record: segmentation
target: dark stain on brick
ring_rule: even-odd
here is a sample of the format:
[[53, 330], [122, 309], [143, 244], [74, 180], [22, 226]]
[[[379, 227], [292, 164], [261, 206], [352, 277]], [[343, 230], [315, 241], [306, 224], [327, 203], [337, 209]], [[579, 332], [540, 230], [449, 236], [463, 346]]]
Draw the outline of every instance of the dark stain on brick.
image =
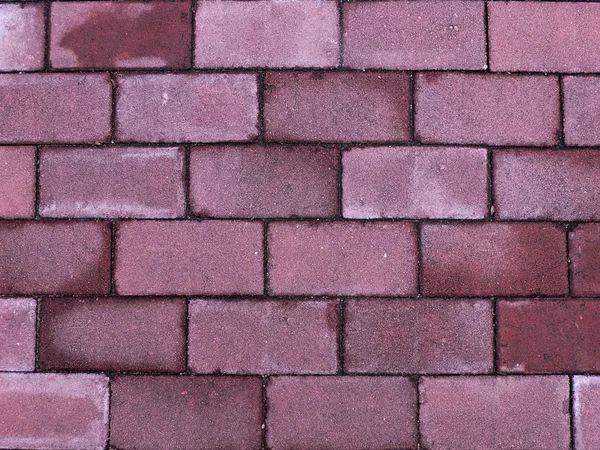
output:
[[337, 332], [338, 320], [338, 307], [339, 301], [329, 302], [327, 306], [326, 313], [326, 320], [328, 329], [333, 332]]

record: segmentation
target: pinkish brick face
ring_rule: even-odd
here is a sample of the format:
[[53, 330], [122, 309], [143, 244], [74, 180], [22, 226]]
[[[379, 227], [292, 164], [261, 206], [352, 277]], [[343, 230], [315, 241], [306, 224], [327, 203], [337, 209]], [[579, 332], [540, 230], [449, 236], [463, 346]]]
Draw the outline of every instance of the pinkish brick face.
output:
[[600, 145], [600, 132], [597, 125], [600, 114], [600, 77], [587, 76], [585, 77], [574, 77], [568, 76], [563, 78], [564, 126], [565, 140], [568, 145], [578, 146], [595, 145]]
[[574, 437], [576, 449], [581, 450], [600, 448], [600, 377], [584, 376], [575, 376], [573, 379], [573, 402], [574, 424]]
[[0, 217], [5, 218], [30, 218], [34, 216], [35, 201], [36, 169], [36, 149], [33, 147], [0, 147]]
[[0, 298], [0, 371], [33, 371], [35, 367], [36, 332], [36, 302], [34, 299], [22, 298]]
[[0, 4], [0, 71], [29, 70], [35, 70], [42, 69], [44, 62], [44, 41], [45, 37], [44, 24], [44, 9], [42, 4], [23, 5], [15, 4]]
[[569, 232], [569, 256], [571, 263], [571, 291], [572, 295], [577, 296], [596, 295], [600, 294], [600, 224], [590, 224], [578, 225], [575, 229]]

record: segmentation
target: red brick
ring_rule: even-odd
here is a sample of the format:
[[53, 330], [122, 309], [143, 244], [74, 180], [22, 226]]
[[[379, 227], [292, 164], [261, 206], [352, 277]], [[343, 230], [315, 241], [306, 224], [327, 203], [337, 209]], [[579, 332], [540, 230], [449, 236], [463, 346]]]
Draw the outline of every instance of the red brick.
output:
[[376, 148], [356, 148], [343, 153], [343, 217], [368, 219], [393, 217], [406, 218], [444, 218], [467, 219], [485, 218], [487, 211], [487, 158], [485, 149], [428, 147], [380, 147]]
[[422, 290], [424, 294], [437, 295], [523, 295], [544, 294], [553, 295], [566, 294], [568, 290], [565, 234], [564, 227], [552, 224], [514, 223], [476, 223], [471, 224], [423, 224], [421, 235], [422, 259]]
[[119, 218], [127, 217], [148, 218], [169, 218], [180, 217], [185, 214], [184, 168], [184, 150], [180, 148], [44, 148], [40, 156], [40, 195], [39, 214], [46, 217], [96, 217]]
[[117, 376], [112, 383], [111, 436], [111, 445], [118, 448], [153, 449], [208, 449], [212, 450], [227, 449], [258, 449], [261, 445], [261, 380], [257, 377], [203, 377], [181, 376]]
[[44, 9], [42, 4], [22, 5], [16, 4], [0, 4], [0, 71], [27, 70], [35, 70], [42, 69], [44, 62], [44, 41], [45, 37], [44, 24]]
[[39, 366], [43, 369], [58, 369], [120, 371], [170, 371], [179, 372], [185, 370], [185, 300], [147, 299], [122, 299], [118, 298], [100, 299], [70, 299], [42, 299], [40, 311], [40, 325], [38, 335]]
[[0, 121], [0, 143], [72, 143], [106, 141], [110, 138], [111, 100], [111, 89], [108, 76], [100, 73], [74, 74], [39, 74], [8, 74], [0, 75], [0, 102], [2, 106], [2, 121]]
[[269, 266], [269, 287], [272, 294], [343, 295], [416, 295], [416, 233], [413, 225], [408, 223], [358, 223], [354, 222], [335, 223], [282, 223], [271, 223], [268, 230]]
[[6, 222], [0, 222], [0, 262], [0, 294], [107, 294], [110, 288], [110, 231], [107, 224], [94, 222], [71, 223], [67, 222], [43, 222], [39, 221], [21, 222]]
[[492, 310], [490, 302], [482, 300], [384, 300], [349, 300], [345, 312], [345, 369], [350, 372], [375, 373], [475, 373], [490, 372], [493, 368], [493, 339]]
[[571, 293], [576, 296], [595, 295], [600, 295], [600, 224], [581, 224], [569, 233], [569, 256], [571, 263]]
[[220, 147], [205, 146], [193, 149], [190, 159], [190, 187], [191, 203], [194, 214], [201, 216], [226, 217], [331, 217], [337, 215], [337, 167], [338, 161], [337, 150], [318, 147], [255, 146], [234, 146]]
[[0, 370], [5, 371], [29, 371], [34, 370], [35, 362], [36, 334], [36, 302], [34, 299], [22, 298], [0, 298]]
[[127, 295], [168, 294], [263, 294], [263, 231], [261, 223], [252, 222], [204, 221], [132, 221], [118, 223], [115, 262], [115, 276], [118, 293]]
[[117, 110], [116, 117], [118, 139], [125, 141], [187, 142], [249, 141], [257, 135], [258, 102], [257, 95], [257, 79], [255, 75], [243, 74], [148, 74], [146, 75], [123, 75], [118, 78]]
[[597, 126], [597, 120], [600, 114], [600, 77], [593, 77], [563, 77], [564, 128], [565, 140], [567, 145], [579, 146], [592, 145], [600, 145], [600, 132]]
[[337, 302], [331, 301], [278, 300], [272, 301], [232, 300], [192, 300], [189, 309], [189, 365], [192, 370], [203, 373], [263, 373], [267, 374], [284, 373], [335, 373], [337, 369]]
[[34, 211], [36, 175], [36, 149], [33, 147], [0, 147], [0, 217], [7, 218], [30, 218], [34, 216]]
[[181, 69], [190, 67], [191, 59], [191, 1], [165, 1], [137, 2], [118, 3], [112, 2], [90, 2], [52, 3], [50, 21], [50, 62], [53, 68], [127, 68], [144, 67]]
[[266, 74], [264, 95], [265, 105], [265, 135], [267, 139], [278, 141], [323, 141], [342, 142], [365, 141], [407, 141], [409, 137], [409, 102], [408, 98], [409, 78], [405, 73], [301, 73], [280, 72]]
[[561, 2], [551, 3], [526, 2], [490, 2], [489, 10], [490, 65], [493, 71], [599, 72], [600, 70], [600, 59], [597, 55], [597, 49], [600, 44], [600, 31], [597, 24], [600, 19], [600, 5], [594, 4]]
[[420, 385], [420, 416], [421, 432], [425, 448], [446, 449], [497, 449], [566, 450], [570, 448], [569, 411], [569, 382], [567, 377], [554, 376], [514, 377], [457, 377], [423, 378]]
[[109, 401], [108, 378], [102, 375], [82, 374], [0, 374], [0, 445], [4, 448], [51, 449], [75, 448], [80, 449], [104, 449], [108, 435], [108, 405]]
[[199, 1], [196, 13], [196, 33], [195, 66], [203, 68], [212, 67], [269, 67], [282, 68], [305, 67], [333, 67], [338, 65], [338, 13], [336, 1], [327, 1], [277, 2], [266, 1], [252, 2], [227, 2]]
[[480, 74], [430, 73], [417, 75], [415, 91], [416, 136], [424, 142], [433, 142], [467, 144], [514, 145], [556, 145], [559, 126], [559, 87], [556, 77], [507, 75], [503, 74], [486, 75]]
[[582, 376], [575, 376], [573, 380], [573, 396], [574, 432], [575, 448], [580, 450], [600, 448], [600, 377]]
[[355, 68], [380, 68], [401, 70], [412, 69], [486, 69], [486, 42], [484, 18], [484, 7], [482, 2], [457, 1], [431, 2], [400, 2], [377, 1], [373, 2], [344, 3], [344, 65]]

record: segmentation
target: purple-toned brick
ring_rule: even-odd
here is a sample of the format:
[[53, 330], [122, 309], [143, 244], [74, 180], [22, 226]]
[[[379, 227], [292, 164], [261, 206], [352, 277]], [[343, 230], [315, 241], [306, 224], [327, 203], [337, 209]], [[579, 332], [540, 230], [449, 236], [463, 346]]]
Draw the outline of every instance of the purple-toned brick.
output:
[[0, 4], [0, 71], [13, 71], [38, 70], [43, 68], [44, 62], [44, 42], [45, 38], [44, 23], [44, 9], [42, 4], [22, 5], [15, 4]]
[[575, 146], [600, 145], [600, 131], [597, 125], [600, 114], [600, 77], [576, 77], [568, 76], [563, 78], [564, 133], [566, 145]]
[[355, 148], [343, 153], [343, 217], [364, 219], [381, 218], [438, 218], [471, 219], [484, 218], [487, 213], [487, 158], [485, 149], [463, 148], [418, 147], [379, 147], [375, 148]]
[[268, 232], [269, 264], [269, 289], [272, 294], [311, 295], [331, 294], [337, 295], [416, 295], [417, 250], [415, 229], [412, 223], [372, 223], [338, 222], [328, 223], [271, 223]]
[[409, 137], [409, 77], [402, 73], [336, 73], [280, 72], [266, 74], [264, 98], [265, 137], [269, 140], [280, 141], [321, 141], [342, 142], [365, 141], [407, 141]]
[[224, 449], [256, 450], [261, 447], [261, 430], [262, 408], [261, 381], [260, 377], [206, 377], [184, 376], [117, 376], [111, 384], [111, 445], [117, 448], [156, 449], [172, 450], [179, 449], [217, 450]]
[[0, 147], [0, 217], [5, 218], [30, 218], [34, 216], [34, 211], [36, 175], [36, 149], [33, 147]]
[[119, 298], [97, 299], [69, 299], [45, 299], [41, 302], [38, 338], [38, 365], [43, 369], [74, 370], [135, 371], [182, 372], [185, 368], [185, 300], [149, 299], [125, 299]]
[[191, 205], [193, 213], [199, 216], [216, 217], [331, 217], [337, 215], [337, 175], [338, 155], [337, 150], [319, 147], [255, 146], [206, 146], [193, 149], [190, 159], [190, 187]]
[[20, 222], [2, 221], [0, 227], [0, 294], [107, 294], [110, 289], [110, 230], [108, 224], [93, 222], [44, 222], [40, 221]]
[[565, 376], [499, 377], [481, 377], [446, 377], [422, 379], [420, 385], [420, 428], [425, 448], [440, 449], [493, 449], [568, 450], [570, 446], [569, 413], [569, 379]]
[[575, 376], [573, 380], [573, 415], [575, 448], [579, 450], [590, 450], [600, 448], [600, 377], [584, 376]]
[[447, 69], [486, 69], [486, 41], [484, 19], [484, 6], [482, 2], [459, 1], [435, 2], [431, 1], [411, 2], [372, 1], [343, 3], [344, 33], [344, 65], [355, 68], [379, 68], [400, 70]]
[[581, 224], [569, 232], [569, 256], [571, 263], [571, 294], [577, 296], [596, 295], [600, 295], [600, 224], [590, 224]]
[[34, 299], [22, 298], [0, 298], [0, 370], [5, 371], [32, 371], [35, 367], [36, 329], [36, 302]]
[[122, 75], [118, 77], [116, 120], [117, 138], [122, 141], [145, 142], [197, 142], [250, 141], [257, 135], [258, 106], [257, 89], [257, 76], [248, 74], [146, 74], [142, 75]]
[[337, 301], [276, 300], [272, 301], [233, 300], [192, 300], [189, 307], [189, 366], [193, 371], [203, 373], [264, 373], [268, 374], [335, 373], [337, 369]]
[[552, 224], [516, 223], [474, 223], [470, 224], [423, 224], [421, 230], [422, 272], [422, 292], [426, 295], [472, 295], [476, 296], [509, 295], [527, 295], [540, 294], [555, 295], [566, 294], [568, 290], [566, 243], [564, 227]]
[[71, 143], [107, 141], [110, 137], [111, 119], [111, 88], [108, 75], [99, 73], [75, 74], [63, 73], [59, 74], [40, 73], [36, 74], [0, 74], [0, 104], [2, 104], [2, 119], [0, 123], [0, 143]]
[[40, 189], [39, 212], [41, 216], [49, 217], [166, 218], [182, 217], [185, 213], [184, 168], [184, 150], [180, 148], [140, 148], [109, 147], [105, 148], [44, 148], [40, 155]]
[[69, 448], [103, 450], [108, 436], [108, 417], [109, 401], [108, 378], [102, 375], [82, 374], [0, 374], [0, 447], [6, 448], [49, 449], [64, 449]]
[[349, 300], [345, 310], [345, 347], [344, 354], [345, 368], [348, 372], [371, 373], [483, 373], [493, 370], [493, 331], [491, 302], [483, 300], [389, 300], [366, 299], [362, 300]]
[[115, 275], [117, 291], [123, 295], [172, 294], [205, 294], [209, 295], [228, 294], [263, 294], [263, 224], [256, 222], [222, 221], [129, 221], [119, 223], [117, 227], [115, 262]]
[[418, 139], [428, 143], [486, 144], [495, 145], [556, 145], [559, 126], [559, 85], [556, 77], [509, 75], [505, 74], [493, 74], [428, 73], [417, 75], [415, 90], [415, 132]]
[[337, 66], [339, 57], [338, 26], [338, 11], [336, 2], [331, 0], [319, 1], [284, 2], [268, 1], [243, 2], [233, 1], [200, 1], [197, 6], [195, 23], [196, 31], [195, 66], [200, 68], [223, 67], [269, 67], [278, 68], [311, 67], [321, 68]]

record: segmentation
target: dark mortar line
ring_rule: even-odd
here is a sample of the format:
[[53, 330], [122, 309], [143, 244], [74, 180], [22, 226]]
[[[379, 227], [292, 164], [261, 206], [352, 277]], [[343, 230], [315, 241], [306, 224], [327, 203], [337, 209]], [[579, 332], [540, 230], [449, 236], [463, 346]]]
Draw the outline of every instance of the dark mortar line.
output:
[[113, 296], [117, 296], [116, 282], [115, 271], [116, 249], [116, 227], [117, 229], [116, 221], [111, 221], [110, 224], [110, 291], [109, 295]]
[[337, 159], [338, 157], [337, 166], [336, 180], [337, 186], [336, 194], [337, 208], [337, 218], [344, 219], [343, 212], [343, 158], [344, 146], [339, 146], [337, 149]]
[[190, 162], [191, 158], [191, 146], [187, 145], [188, 146], [184, 146], [184, 165], [183, 170], [184, 194], [185, 210], [184, 215], [185, 219], [190, 219], [193, 215], [191, 203], [191, 177], [190, 179], [191, 168], [190, 170], [191, 164]]
[[263, 224], [262, 248], [263, 252], [263, 297], [269, 297], [269, 260], [268, 235], [269, 221], [264, 219]]
[[565, 116], [564, 111], [564, 100], [563, 77], [559, 76], [558, 80], [559, 96], [559, 127], [557, 131], [558, 137], [559, 142], [557, 148], [565, 148], [566, 146], [565, 140], [564, 121]]
[[184, 367], [185, 371], [191, 373], [191, 370], [189, 366], [189, 328], [190, 320], [189, 309], [190, 299], [185, 299], [184, 320], [184, 346], [185, 344], [184, 353]]
[[570, 450], [576, 450], [575, 437], [575, 432], [574, 401], [574, 380], [572, 375], [569, 375], [569, 415], [570, 445]]
[[34, 219], [39, 220], [41, 219], [40, 212], [40, 201], [41, 179], [41, 146], [36, 146], [35, 157], [35, 182], [34, 205]]
[[116, 76], [114, 72], [109, 72], [109, 79], [111, 86], [111, 105], [110, 128], [111, 129], [110, 136], [110, 144], [113, 144], [117, 139], [117, 109], [118, 81]]
[[409, 145], [416, 145], [417, 143], [415, 131], [416, 122], [415, 103], [415, 84], [416, 72], [409, 72], [409, 87], [408, 91], [409, 101]]
[[256, 137], [252, 143], [261, 144], [265, 142], [265, 135], [264, 102], [265, 81], [265, 77], [266, 73], [262, 71], [258, 73], [257, 84], [257, 97], [258, 107], [257, 126], [258, 132]]
[[487, 201], [488, 199], [486, 216], [488, 221], [494, 221], [496, 213], [495, 208], [494, 183], [494, 152], [488, 148], [486, 157], [487, 161]]
[[498, 314], [498, 310], [497, 305], [498, 301], [495, 297], [492, 300], [492, 332], [493, 330], [492, 338], [493, 350], [492, 348], [493, 356], [493, 373], [499, 373], [499, 360], [498, 339], [499, 327]]
[[191, 0], [191, 8], [190, 12], [191, 16], [190, 19], [191, 25], [190, 48], [190, 69], [194, 67], [195, 63], [196, 41], [196, 22], [197, 0]]
[[50, 23], [51, 1], [45, 1], [44, 4], [44, 51], [43, 72], [51, 70], [50, 63]]
[[420, 390], [421, 376], [416, 376], [413, 381], [416, 391], [416, 431], [417, 449], [421, 449], [424, 448], [423, 443], [421, 428], [421, 399]]
[[489, 16], [488, 1], [486, 0], [484, 3], [484, 26], [485, 30], [486, 60], [486, 69], [485, 67], [486, 72], [491, 73], [490, 56], [490, 44], [489, 21]]
[[416, 263], [417, 275], [416, 279], [417, 287], [417, 298], [423, 297], [422, 296], [423, 271], [422, 268], [423, 264], [422, 247], [422, 236], [421, 223], [417, 223], [415, 226], [416, 240]]
[[343, 4], [344, 0], [337, 0], [338, 20], [338, 50], [339, 54], [338, 57], [338, 70], [343, 70], [344, 66], [344, 33], [343, 10]]
[[108, 388], [108, 414], [107, 433], [107, 437], [105, 446], [106, 450], [111, 448], [110, 442], [111, 444], [112, 421], [112, 405], [113, 401], [112, 396], [112, 379], [109, 375]]
[[37, 372], [40, 368], [39, 360], [40, 342], [39, 344], [40, 338], [41, 314], [41, 308], [42, 298], [35, 298], [36, 304], [35, 332], [34, 358], [34, 372]]
[[345, 374], [345, 331], [346, 321], [345, 317], [346, 311], [346, 301], [343, 299], [339, 299], [337, 307], [337, 366], [338, 364], [337, 373], [340, 375]]
[[267, 385], [269, 381], [269, 375], [262, 375], [261, 392], [262, 403], [261, 414], [261, 450], [268, 450], [267, 435], [267, 426], [268, 404]]
[[565, 224], [565, 233], [566, 235], [565, 240], [566, 250], [567, 276], [568, 288], [569, 296], [573, 297], [572, 276], [571, 257], [570, 259], [571, 254], [569, 234], [574, 228], [569, 224]]

